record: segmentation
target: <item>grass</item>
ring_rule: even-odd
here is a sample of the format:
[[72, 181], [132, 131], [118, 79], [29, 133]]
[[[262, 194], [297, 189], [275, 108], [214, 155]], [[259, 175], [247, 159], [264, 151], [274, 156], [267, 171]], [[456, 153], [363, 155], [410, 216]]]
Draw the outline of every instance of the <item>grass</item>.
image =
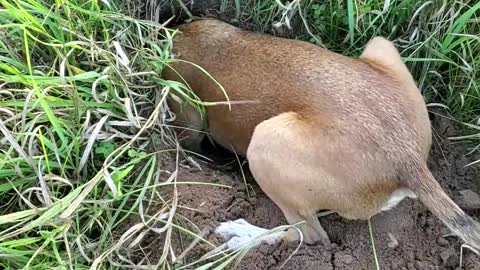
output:
[[[386, 1], [371, 0], [353, 1], [330, 1], [294, 0], [288, 5], [283, 1], [250, 0], [244, 2], [241, 8], [242, 19], [250, 25], [252, 30], [280, 34], [293, 38], [309, 41], [318, 45], [349, 56], [359, 56], [369, 38], [380, 35], [393, 41], [399, 49], [404, 60], [411, 71], [429, 103], [442, 103], [453, 117], [459, 121], [479, 126], [480, 120], [480, 92], [479, 88], [480, 76], [480, 40], [478, 36], [480, 32], [480, 2], [467, 0], [455, 1], [420, 1], [410, 0], [400, 1], [396, 0]], [[289, 31], [287, 25], [294, 29]]]
[[[170, 236], [176, 227], [195, 237], [197, 233], [181, 227], [174, 220], [176, 208], [176, 166], [172, 172], [159, 165], [161, 159], [170, 158], [174, 163], [179, 152], [165, 119], [170, 118], [165, 100], [171, 93], [194, 100], [183, 84], [162, 80], [160, 75], [163, 67], [171, 61], [169, 52], [173, 31], [161, 25], [132, 18], [119, 6], [119, 1], [98, 1], [68, 0], [57, 1], [3, 0], [0, 4], [0, 166], [0, 268], [5, 269], [114, 269], [134, 265], [133, 257], [143, 236], [153, 228], [160, 227]], [[154, 263], [160, 267], [170, 267], [172, 260], [169, 250], [170, 240], [167, 236], [162, 244], [166, 247], [159, 261]], [[174, 190], [167, 196], [160, 191], [168, 187]], [[140, 222], [131, 226], [125, 224], [132, 220]], [[146, 264], [139, 258], [137, 264]]]
[[375, 239], [373, 231], [373, 227], [371, 221], [371, 219], [368, 219], [368, 222], [369, 238], [372, 249], [372, 254], [375, 267], [374, 269], [379, 270], [380, 270], [379, 261], [376, 251], [375, 243]]
[[[153, 263], [157, 269], [187, 268], [192, 267], [222, 269], [244, 255], [251, 247], [205, 260], [192, 261], [188, 257], [185, 264], [179, 263], [171, 250], [171, 237], [174, 231], [181, 231], [191, 239], [212, 245], [203, 239], [201, 231], [176, 212], [177, 206], [176, 180], [180, 150], [168, 126], [169, 114], [165, 100], [172, 93], [191, 101], [202, 111], [205, 104], [197, 102], [188, 88], [183, 84], [162, 80], [160, 73], [171, 60], [170, 50], [175, 32], [163, 25], [141, 19], [165, 22], [168, 18], [159, 17], [153, 1], [131, 1], [126, 3], [110, 0], [0, 0], [0, 267], [7, 269], [122, 269], [136, 265], [140, 268]], [[369, 38], [375, 35], [383, 35], [396, 43], [428, 102], [445, 107], [458, 120], [477, 132], [457, 138], [478, 143], [480, 116], [479, 72], [480, 54], [480, 4], [473, 1], [403, 1], [353, 0], [324, 2], [305, 0], [294, 0], [289, 3], [279, 0], [222, 1], [221, 11], [233, 10], [233, 16], [256, 31], [273, 32], [309, 41], [347, 55], [358, 56]], [[151, 231], [161, 231], [159, 260], [148, 262], [140, 242]], [[177, 0], [160, 2], [163, 7], [175, 4]], [[185, 12], [189, 5], [180, 7]]]

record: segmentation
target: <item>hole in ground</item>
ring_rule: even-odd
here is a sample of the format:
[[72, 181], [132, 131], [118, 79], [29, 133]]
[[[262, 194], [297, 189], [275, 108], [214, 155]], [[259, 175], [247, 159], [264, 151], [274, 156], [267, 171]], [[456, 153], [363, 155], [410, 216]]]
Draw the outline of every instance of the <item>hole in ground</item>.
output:
[[[206, 138], [201, 142], [200, 154], [212, 160], [209, 164], [212, 168], [219, 170], [225, 173], [234, 174], [240, 174], [242, 168], [245, 173], [249, 173], [247, 161], [245, 157], [243, 157], [220, 145]], [[242, 164], [242, 166], [239, 165]]]

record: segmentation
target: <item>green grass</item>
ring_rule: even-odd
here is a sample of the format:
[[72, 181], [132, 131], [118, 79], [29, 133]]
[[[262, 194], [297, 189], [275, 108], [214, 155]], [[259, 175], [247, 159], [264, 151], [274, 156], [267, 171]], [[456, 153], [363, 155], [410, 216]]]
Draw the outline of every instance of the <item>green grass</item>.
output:
[[[176, 186], [176, 171], [169, 172], [160, 166], [159, 159], [168, 158], [174, 162], [177, 151], [165, 119], [169, 117], [165, 101], [170, 92], [193, 100], [185, 85], [160, 79], [161, 70], [171, 59], [169, 52], [173, 31], [158, 24], [134, 19], [128, 16], [117, 6], [121, 1], [45, 0], [2, 0], [0, 6], [0, 134], [0, 269], [111, 269], [133, 264], [131, 257], [149, 226], [162, 226], [169, 235], [176, 226], [193, 236], [197, 233], [178, 226], [173, 220], [176, 208], [175, 192], [166, 198], [158, 192], [169, 186]], [[168, 239], [158, 244], [167, 247], [159, 262], [154, 262], [161, 267], [171, 265]], [[132, 220], [140, 222], [128, 228], [125, 223]], [[167, 213], [166, 218], [159, 218], [155, 213]], [[158, 145], [174, 150], [156, 150]]]
[[[318, 45], [349, 56], [359, 56], [369, 38], [379, 35], [386, 37], [397, 45], [405, 62], [411, 71], [428, 102], [441, 103], [448, 107], [448, 112], [459, 121], [476, 125], [480, 124], [480, 70], [478, 66], [480, 62], [480, 3], [476, 1], [427, 1], [405, 0], [380, 1], [376, 0], [352, 1], [331, 1], [295, 0], [287, 7], [286, 1], [274, 0], [253, 0], [243, 2], [241, 9], [242, 19], [256, 31], [279, 33], [289, 37], [309, 41]], [[293, 30], [287, 31], [285, 26], [288, 21]], [[281, 29], [276, 27], [282, 25]]]

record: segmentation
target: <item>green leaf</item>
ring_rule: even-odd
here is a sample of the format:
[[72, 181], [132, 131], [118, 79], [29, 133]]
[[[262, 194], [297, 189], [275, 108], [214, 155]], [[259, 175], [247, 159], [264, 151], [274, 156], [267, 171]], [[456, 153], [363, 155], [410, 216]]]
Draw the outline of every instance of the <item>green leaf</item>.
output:
[[354, 6], [353, 0], [349, 0], [347, 1], [348, 17], [349, 35], [351, 44], [353, 45], [354, 41], [354, 31], [355, 27], [354, 14], [354, 10], [353, 6]]
[[95, 153], [98, 154], [102, 154], [104, 158], [107, 158], [115, 149], [115, 144], [114, 144], [110, 142], [102, 142], [98, 144], [98, 145], [95, 149]]
[[132, 165], [121, 171], [115, 171], [112, 176], [112, 178], [115, 183], [115, 184], [119, 184], [121, 180], [125, 178], [131, 171], [134, 167], [134, 165]]

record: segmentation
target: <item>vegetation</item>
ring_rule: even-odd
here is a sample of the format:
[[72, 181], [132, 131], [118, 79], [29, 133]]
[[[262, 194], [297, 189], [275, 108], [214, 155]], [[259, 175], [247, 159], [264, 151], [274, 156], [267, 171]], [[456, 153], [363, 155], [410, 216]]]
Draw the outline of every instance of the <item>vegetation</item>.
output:
[[[172, 218], [175, 211], [173, 197], [166, 198], [157, 208], [163, 217], [144, 216], [154, 202], [163, 200], [156, 190], [175, 182], [175, 172], [170, 172], [159, 166], [158, 154], [165, 156], [168, 148], [154, 149], [152, 145], [175, 145], [164, 126], [164, 120], [169, 117], [164, 101], [170, 91], [181, 90], [181, 86], [160, 79], [161, 68], [168, 62], [172, 31], [160, 25], [134, 19], [121, 12], [115, 1], [94, 1], [72, 0], [58, 1], [12, 0], [1, 1], [0, 20], [0, 129], [0, 195], [1, 205], [0, 228], [0, 264], [3, 269], [85, 269], [91, 266], [102, 267], [105, 262], [112, 267], [130, 264], [129, 259], [119, 247], [136, 237], [160, 220], [168, 234], [172, 229]], [[124, 223], [131, 217], [142, 218], [144, 222], [132, 227], [124, 234]]]
[[478, 66], [480, 62], [480, 17], [480, 3], [476, 1], [417, 1], [413, 0], [399, 1], [380, 1], [376, 0], [354, 1], [331, 1], [293, 0], [289, 5], [258, 0], [247, 2], [244, 8], [243, 18], [251, 18], [254, 30], [272, 32], [279, 26], [291, 26], [295, 31], [290, 36], [309, 41], [343, 54], [351, 56], [359, 56], [369, 38], [379, 35], [383, 36], [395, 43], [421, 89], [429, 102], [442, 102], [458, 120], [474, 124], [479, 124], [479, 97], [480, 70]]
[[[163, 238], [161, 254], [157, 262], [136, 261], [141, 264], [154, 263], [161, 269], [170, 269], [175, 260], [169, 253], [170, 238], [174, 227], [189, 235], [199, 234], [174, 221], [176, 206], [175, 181], [177, 167], [167, 168], [161, 161], [166, 159], [175, 161], [180, 152], [166, 122], [170, 116], [164, 99], [172, 93], [189, 99], [188, 89], [181, 84], [162, 80], [160, 70], [172, 60], [169, 53], [175, 32], [160, 24], [138, 19], [140, 13], [162, 23], [169, 19], [155, 17], [155, 12], [144, 12], [153, 6], [148, 2], [132, 1], [127, 5], [121, 5], [122, 1], [104, 0], [0, 0], [0, 267], [7, 269], [106, 269], [123, 268], [134, 263], [135, 254], [143, 254], [138, 244], [155, 225]], [[280, 0], [221, 1], [220, 11], [232, 11], [237, 20], [257, 31], [274, 32], [309, 41], [347, 55], [357, 56], [370, 37], [382, 35], [395, 42], [429, 102], [446, 108], [460, 122], [466, 123], [471, 130], [478, 130], [480, 109], [480, 10], [480, 2], [463, 0], [451, 1], [430, 1], [400, 0], [328, 1], [294, 0], [288, 3]], [[242, 251], [219, 259], [219, 269], [243, 255]], [[474, 141], [480, 137], [475, 134], [461, 138]], [[163, 6], [179, 4], [175, 1], [162, 1]], [[162, 192], [166, 187], [173, 187], [167, 195]], [[135, 224], [125, 225], [130, 220], [138, 220]]]

